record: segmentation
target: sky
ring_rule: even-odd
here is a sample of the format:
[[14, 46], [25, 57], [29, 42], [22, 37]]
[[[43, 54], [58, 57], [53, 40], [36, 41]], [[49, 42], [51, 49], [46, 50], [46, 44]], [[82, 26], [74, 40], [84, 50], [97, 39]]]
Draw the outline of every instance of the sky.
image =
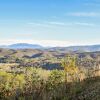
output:
[[89, 45], [100, 44], [100, 0], [0, 0], [0, 45], [18, 43], [24, 43], [39, 44], [45, 46], [63, 46], [82, 45]]

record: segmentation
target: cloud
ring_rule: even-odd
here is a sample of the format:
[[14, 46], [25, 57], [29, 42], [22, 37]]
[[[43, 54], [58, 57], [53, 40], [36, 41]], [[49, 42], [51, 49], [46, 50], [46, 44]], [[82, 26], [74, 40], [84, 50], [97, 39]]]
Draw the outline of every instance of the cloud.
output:
[[11, 40], [7, 39], [9, 40], [5, 39], [7, 40], [0, 40], [0, 45], [7, 45], [15, 43], [24, 43], [37, 44], [44, 46], [68, 46], [73, 45], [72, 42], [67, 41], [53, 40], [38, 40], [32, 39], [34, 40], [27, 40], [29, 39], [24, 40], [20, 39], [22, 40], [16, 39], [9, 39]]
[[39, 22], [41, 23], [37, 22], [37, 23], [35, 22], [27, 23], [32, 26], [37, 26], [48, 27], [52, 27], [65, 26], [70, 25], [70, 23], [66, 23], [57, 21], [45, 21], [43, 22]]
[[96, 6], [100, 6], [100, 3], [84, 3], [85, 6], [94, 6], [92, 7]]
[[95, 24], [91, 23], [79, 22], [74, 23], [77, 25], [84, 26], [95, 26]]
[[55, 28], [56, 27], [65, 27], [70, 26], [70, 27], [75, 25], [76, 27], [76, 25], [81, 26], [97, 26], [93, 23], [83, 22], [72, 22], [68, 23], [64, 22], [60, 22], [58, 21], [59, 22], [55, 21], [48, 22], [50, 21], [46, 22], [47, 21], [40, 23], [27, 23], [32, 26], [46, 27], [51, 27]]
[[96, 6], [100, 6], [100, 0], [93, 0], [90, 2], [87, 0], [88, 1], [83, 4], [86, 6], [91, 6], [95, 7]]
[[68, 25], [63, 22], [47, 22], [47, 24], [52, 25], [59, 25], [61, 26]]
[[82, 45], [89, 45], [100, 44], [100, 40], [98, 39], [84, 40], [79, 40], [81, 41], [77, 40], [79, 41], [75, 40], [77, 41], [73, 40], [71, 41], [67, 40], [69, 41], [65, 40], [67, 41], [61, 40], [37, 40], [33, 39], [33, 40], [28, 39], [30, 40], [26, 39], [27, 40], [23, 39], [25, 40], [20, 39], [22, 40], [16, 39], [9, 39], [11, 40], [7, 39], [5, 40], [0, 40], [0, 45], [7, 45], [17, 43], [24, 43], [37, 44], [41, 45], [45, 47], [45, 46], [49, 46], [56, 47], [56, 46], [63, 47], [69, 46]]
[[32, 23], [28, 23], [29, 25], [34, 26], [38, 26], [49, 27], [49, 25], [44, 23], [40, 23], [36, 22], [38, 23], [34, 22], [30, 22]]
[[100, 13], [94, 12], [70, 12], [72, 13], [68, 13], [65, 15], [70, 16], [83, 17], [96, 17], [100, 16]]

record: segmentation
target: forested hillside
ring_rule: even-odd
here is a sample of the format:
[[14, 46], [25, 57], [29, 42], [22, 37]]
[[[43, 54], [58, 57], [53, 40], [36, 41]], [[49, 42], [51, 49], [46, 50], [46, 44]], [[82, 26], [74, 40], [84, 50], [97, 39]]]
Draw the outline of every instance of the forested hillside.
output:
[[[11, 59], [7, 58], [4, 63], [0, 63], [0, 100], [74, 100], [72, 99], [79, 100], [99, 100], [100, 98], [100, 94], [99, 96], [100, 90], [100, 62], [98, 53], [93, 53], [97, 55], [91, 59], [90, 58], [89, 56], [88, 61], [86, 58], [88, 57], [86, 56], [85, 60], [81, 58], [80, 62], [79, 59], [79, 55], [78, 57], [72, 54], [68, 54], [64, 57], [62, 59], [60, 62], [61, 66], [61, 69], [56, 69], [50, 70], [42, 69], [42, 67], [31, 66], [23, 66], [19, 64], [23, 62], [28, 60], [26, 59], [17, 59], [18, 62], [14, 62], [15, 60], [12, 62], [10, 62], [14, 59]], [[12, 55], [12, 50], [8, 50], [4, 53], [7, 54], [9, 51], [9, 55], [11, 53]], [[23, 52], [19, 50], [15, 52]], [[82, 56], [84, 53], [81, 54], [81, 55]], [[92, 53], [88, 53], [89, 55]]]

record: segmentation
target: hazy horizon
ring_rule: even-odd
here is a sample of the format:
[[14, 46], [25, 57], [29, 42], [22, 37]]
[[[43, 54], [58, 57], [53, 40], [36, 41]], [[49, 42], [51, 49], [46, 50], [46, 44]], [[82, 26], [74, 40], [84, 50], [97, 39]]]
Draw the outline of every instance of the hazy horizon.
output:
[[[9, 46], [9, 45], [15, 45], [15, 44], [32, 44], [32, 45], [39, 45], [43, 47], [70, 47], [70, 46], [93, 46], [93, 45], [100, 45], [100, 44], [95, 43], [95, 44], [71, 44], [71, 43], [67, 43], [67, 41], [54, 41], [54, 40], [53, 41], [52, 40], [49, 40], [49, 41], [48, 40], [41, 40], [40, 42], [39, 40], [32, 41], [31, 39], [30, 41], [27, 42], [28, 41], [20, 40], [20, 41], [14, 41], [12, 40], [12, 41], [11, 40], [6, 43], [4, 41], [3, 43], [0, 43], [0, 46]], [[48, 43], [47, 42], [48, 42]], [[46, 44], [47, 43], [47, 44]], [[57, 45], [58, 44], [58, 45]]]

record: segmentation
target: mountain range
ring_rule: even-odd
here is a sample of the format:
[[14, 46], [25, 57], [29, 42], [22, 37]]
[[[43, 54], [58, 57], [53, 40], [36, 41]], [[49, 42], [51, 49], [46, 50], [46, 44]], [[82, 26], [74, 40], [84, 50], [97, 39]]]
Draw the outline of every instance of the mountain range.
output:
[[0, 48], [14, 49], [40, 49], [41, 51], [41, 49], [53, 51], [66, 51], [64, 52], [68, 51], [72, 51], [76, 52], [74, 51], [79, 52], [83, 52], [81, 51], [86, 52], [91, 52], [100, 51], [100, 45], [99, 44], [97, 45], [93, 45], [79, 46], [70, 46], [66, 47], [68, 46], [64, 47], [44, 47], [40, 45], [36, 44], [20, 43], [15, 43], [17, 44], [7, 45], [1, 45]]
[[35, 44], [22, 43], [15, 43], [17, 44], [7, 45], [1, 45], [0, 48], [4, 48], [13, 49], [39, 49], [43, 48], [41, 45]]

